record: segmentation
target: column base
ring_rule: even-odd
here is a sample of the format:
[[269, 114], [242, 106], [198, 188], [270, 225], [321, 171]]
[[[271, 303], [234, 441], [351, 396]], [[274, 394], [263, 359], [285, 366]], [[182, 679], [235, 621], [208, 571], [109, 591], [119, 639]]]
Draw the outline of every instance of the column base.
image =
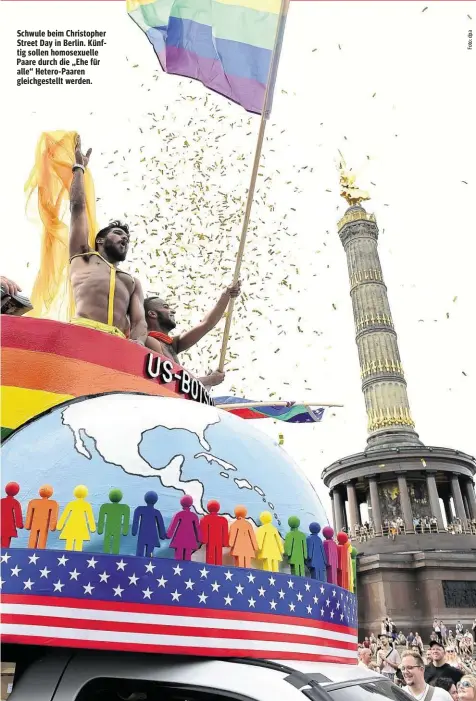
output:
[[413, 430], [409, 428], [396, 428], [382, 429], [370, 435], [367, 440], [367, 451], [376, 450], [381, 450], [386, 448], [410, 446], [421, 446], [425, 445], [420, 440], [418, 434]]

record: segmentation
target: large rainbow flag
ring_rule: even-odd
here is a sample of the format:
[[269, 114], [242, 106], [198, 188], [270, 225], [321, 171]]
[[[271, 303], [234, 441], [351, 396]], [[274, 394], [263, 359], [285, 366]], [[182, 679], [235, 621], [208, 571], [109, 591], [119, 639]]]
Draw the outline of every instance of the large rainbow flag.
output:
[[[273, 87], [276, 75], [277, 61], [284, 28], [284, 18], [288, 3], [281, 0], [127, 0], [127, 10], [129, 15], [146, 34], [154, 49], [165, 72], [184, 76], [199, 80], [206, 86], [244, 107], [247, 111], [262, 114], [267, 82]], [[278, 35], [278, 46], [276, 60], [272, 62], [274, 43]]]
[[325, 407], [317, 407], [311, 408], [310, 406], [293, 402], [289, 402], [284, 406], [268, 404], [261, 402], [255, 402], [248, 399], [230, 396], [214, 397], [215, 406], [219, 407], [231, 413], [244, 419], [251, 419], [270, 418], [291, 423], [312, 423], [322, 421], [325, 411]]

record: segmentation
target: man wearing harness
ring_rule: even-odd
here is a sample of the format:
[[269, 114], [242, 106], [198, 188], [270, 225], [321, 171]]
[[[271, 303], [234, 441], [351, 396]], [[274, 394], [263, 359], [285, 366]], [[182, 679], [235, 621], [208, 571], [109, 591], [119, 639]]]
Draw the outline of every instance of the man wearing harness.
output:
[[[241, 292], [241, 281], [226, 288], [215, 306], [197, 326], [181, 334], [172, 337], [168, 334], [176, 327], [175, 312], [165, 301], [158, 297], [148, 297], [144, 303], [148, 334], [146, 345], [150, 350], [165, 356], [178, 363], [178, 354], [187, 350], [198, 342], [218, 324], [227, 308], [230, 298], [236, 298]], [[211, 387], [220, 384], [224, 378], [224, 373], [217, 370], [204, 377], [198, 378], [204, 386]]]
[[91, 149], [83, 156], [81, 149], [81, 143], [78, 135], [75, 147], [75, 161], [70, 196], [71, 223], [69, 245], [70, 261], [70, 275], [77, 315], [71, 320], [73, 324], [93, 329], [123, 338], [128, 338], [144, 345], [147, 335], [147, 328], [144, 311], [144, 298], [140, 282], [129, 274], [117, 268], [118, 264], [125, 260], [129, 245], [129, 228], [116, 220], [96, 234], [95, 251], [88, 246], [88, 225], [84, 181], [84, 171], [88, 164], [91, 153]]

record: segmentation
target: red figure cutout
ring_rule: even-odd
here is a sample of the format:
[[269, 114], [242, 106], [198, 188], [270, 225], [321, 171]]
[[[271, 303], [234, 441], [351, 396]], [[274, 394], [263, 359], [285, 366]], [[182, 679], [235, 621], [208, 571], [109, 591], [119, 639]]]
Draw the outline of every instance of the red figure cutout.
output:
[[229, 541], [231, 548], [230, 553], [234, 558], [235, 562], [235, 566], [250, 568], [253, 557], [254, 559], [258, 550], [258, 546], [253, 526], [246, 520], [247, 510], [245, 506], [237, 505], [234, 511], [237, 520], [230, 526], [229, 537]]
[[59, 507], [58, 502], [50, 499], [53, 493], [53, 488], [49, 485], [43, 485], [39, 490], [40, 499], [34, 499], [30, 501], [28, 505], [25, 526], [26, 529], [31, 531], [28, 543], [28, 548], [46, 549], [47, 539], [50, 531], [55, 531], [58, 517]]
[[20, 502], [14, 498], [20, 491], [20, 487], [18, 483], [14, 482], [9, 482], [5, 487], [5, 493], [8, 495], [0, 500], [1, 518], [1, 524], [0, 539], [2, 548], [9, 548], [11, 543], [12, 538], [18, 537], [17, 528], [23, 528], [23, 521]]
[[338, 569], [337, 574], [338, 580], [337, 584], [342, 587], [348, 589], [349, 587], [349, 557], [348, 538], [347, 534], [342, 531], [337, 534], [337, 539], [338, 543], [337, 547], [338, 551]]
[[338, 553], [337, 546], [333, 539], [334, 535], [334, 531], [329, 525], [321, 529], [325, 539], [323, 544], [327, 560], [327, 582], [337, 584]]
[[206, 546], [206, 564], [223, 565], [223, 548], [229, 546], [228, 531], [228, 523], [225, 517], [218, 515], [221, 506], [217, 500], [210, 500], [207, 505], [208, 514], [202, 517], [200, 521], [200, 528], [201, 540]]
[[199, 520], [196, 514], [190, 511], [193, 504], [193, 498], [187, 494], [181, 498], [180, 503], [183, 508], [183, 510], [175, 514], [167, 531], [167, 538], [172, 538], [169, 547], [175, 550], [175, 560], [181, 560], [190, 561], [193, 552], [199, 548], [201, 543], [200, 538], [200, 527]]

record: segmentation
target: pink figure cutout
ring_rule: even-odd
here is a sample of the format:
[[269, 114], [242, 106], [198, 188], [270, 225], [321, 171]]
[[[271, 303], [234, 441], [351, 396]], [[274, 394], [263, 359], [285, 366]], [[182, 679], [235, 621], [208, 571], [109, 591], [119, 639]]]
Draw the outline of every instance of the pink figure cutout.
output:
[[246, 519], [247, 513], [246, 507], [237, 504], [234, 511], [237, 520], [231, 525], [229, 535], [229, 541], [231, 548], [230, 553], [234, 558], [235, 562], [235, 566], [250, 568], [253, 557], [254, 559], [258, 550], [258, 545], [253, 527]]
[[20, 502], [14, 498], [20, 491], [20, 487], [18, 483], [14, 482], [9, 482], [5, 487], [5, 493], [8, 495], [0, 500], [1, 518], [1, 523], [0, 540], [2, 548], [9, 548], [11, 543], [11, 539], [18, 537], [17, 528], [23, 529], [23, 520]]
[[202, 517], [200, 521], [200, 533], [202, 543], [206, 544], [206, 564], [223, 565], [223, 548], [229, 546], [228, 533], [228, 523], [225, 517], [218, 515], [220, 508], [220, 503], [216, 500], [210, 500], [207, 505], [208, 514]]
[[322, 529], [322, 533], [325, 539], [323, 543], [327, 561], [327, 581], [330, 583], [337, 584], [338, 553], [337, 546], [333, 539], [334, 533], [333, 529], [329, 526], [327, 526]]
[[32, 499], [28, 504], [25, 524], [25, 528], [30, 531], [28, 546], [30, 548], [46, 549], [47, 539], [50, 531], [55, 531], [58, 517], [59, 507], [58, 502], [49, 498], [53, 495], [53, 488], [49, 485], [43, 485], [39, 490], [40, 499]]
[[338, 551], [338, 556], [337, 585], [347, 589], [349, 588], [349, 557], [348, 538], [347, 534], [342, 531], [337, 534], [337, 539], [338, 543], [337, 547]]
[[179, 500], [183, 510], [175, 514], [167, 531], [167, 537], [172, 539], [169, 547], [175, 550], [175, 560], [181, 560], [190, 561], [193, 552], [199, 548], [201, 543], [200, 536], [200, 526], [198, 516], [190, 510], [193, 503], [193, 497], [186, 495]]

